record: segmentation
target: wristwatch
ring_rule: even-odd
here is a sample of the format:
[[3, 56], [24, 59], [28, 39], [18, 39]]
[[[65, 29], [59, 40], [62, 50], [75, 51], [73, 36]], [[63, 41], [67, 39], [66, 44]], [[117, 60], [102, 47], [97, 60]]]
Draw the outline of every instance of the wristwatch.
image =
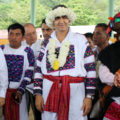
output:
[[90, 98], [93, 99], [93, 96], [91, 95], [86, 95], [86, 98]]

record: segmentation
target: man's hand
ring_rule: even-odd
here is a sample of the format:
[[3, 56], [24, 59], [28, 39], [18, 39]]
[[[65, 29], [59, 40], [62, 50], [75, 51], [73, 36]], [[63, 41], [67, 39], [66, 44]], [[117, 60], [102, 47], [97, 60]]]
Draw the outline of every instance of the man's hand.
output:
[[21, 102], [22, 98], [22, 94], [19, 92], [16, 93], [16, 99], [18, 96], [19, 100], [19, 105]]
[[0, 107], [2, 107], [5, 103], [5, 98], [0, 97]]
[[41, 112], [43, 112], [44, 105], [44, 101], [42, 96], [40, 95], [36, 95], [35, 98], [35, 103], [36, 109], [40, 111]]
[[22, 99], [22, 94], [21, 93], [17, 91], [17, 92], [12, 94], [13, 100], [14, 98], [15, 103], [20, 104]]
[[120, 87], [120, 73], [116, 72], [114, 79], [114, 84], [116, 87]]
[[85, 116], [90, 112], [92, 105], [92, 100], [93, 99], [89, 98], [86, 97], [83, 102], [82, 111], [83, 109], [83, 116]]

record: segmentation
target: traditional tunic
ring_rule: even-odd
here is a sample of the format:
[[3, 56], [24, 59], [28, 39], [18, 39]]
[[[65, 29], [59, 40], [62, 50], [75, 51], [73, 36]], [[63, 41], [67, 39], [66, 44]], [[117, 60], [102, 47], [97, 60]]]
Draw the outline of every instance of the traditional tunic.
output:
[[36, 42], [31, 45], [31, 46], [26, 43], [26, 41], [25, 39], [22, 43], [22, 45], [24, 45], [28, 46], [33, 50], [35, 58], [37, 58], [40, 52], [41, 40], [37, 40]]
[[[120, 67], [120, 42], [116, 42], [116, 43], [111, 45], [106, 48], [100, 53], [99, 58], [101, 60], [102, 64], [100, 66], [99, 71], [99, 75], [100, 79], [102, 82], [112, 86], [114, 83], [114, 75]], [[106, 120], [120, 120], [120, 88], [115, 87], [114, 86], [109, 94], [109, 97], [106, 102], [109, 101], [110, 101], [107, 111], [106, 111], [103, 119]], [[112, 100], [109, 99], [113, 98], [112, 99]]]
[[[7, 67], [4, 55], [0, 47], [0, 97], [5, 98], [6, 94], [6, 92], [8, 85], [8, 74]], [[0, 108], [0, 120], [2, 116], [2, 108]]]
[[[96, 74], [95, 69], [94, 56], [90, 46], [89, 46], [86, 38], [82, 35], [76, 33], [72, 33], [70, 29], [69, 32], [64, 40], [60, 43], [56, 36], [56, 32], [54, 31], [51, 36], [53, 38], [56, 40], [56, 47], [55, 52], [58, 56], [59, 54], [60, 48], [64, 43], [66, 41], [70, 41], [70, 46], [67, 58], [66, 57], [66, 61], [63, 67], [60, 67], [59, 70], [54, 70], [51, 65], [48, 58], [49, 51], [48, 50], [49, 40], [44, 40], [43, 42], [43, 46], [42, 44], [41, 49], [37, 62], [37, 67], [35, 73], [34, 90], [34, 94], [40, 94], [43, 96], [44, 100], [44, 104], [46, 105], [47, 98], [50, 90], [53, 85], [54, 82], [49, 79], [46, 77], [43, 76], [46, 75], [48, 76], [51, 75], [55, 80], [59, 79], [59, 76], [61, 76], [60, 80], [61, 79], [67, 78], [64, 80], [71, 79], [77, 77], [76, 79], [79, 78], [85, 78], [84, 82], [74, 83], [69, 82], [70, 86], [70, 100], [68, 118], [70, 120], [87, 120], [87, 119], [86, 115], [85, 117], [82, 116], [83, 112], [81, 109], [82, 105], [83, 105], [83, 101], [85, 97], [85, 93], [90, 95], [94, 95], [95, 85], [95, 80]], [[58, 117], [57, 113], [54, 112], [44, 111], [42, 115], [42, 119], [45, 120], [50, 120], [48, 119], [56, 120], [59, 118]], [[63, 79], [62, 83], [64, 81]], [[68, 79], [67, 77], [68, 75]]]
[[24, 46], [20, 46], [18, 49], [14, 49], [12, 48], [8, 45], [4, 45], [3, 47], [2, 45], [3, 52], [5, 56], [7, 62], [8, 72], [9, 88], [12, 89], [17, 89], [17, 91], [19, 91], [22, 95], [22, 100], [20, 104], [19, 115], [20, 113], [19, 117], [20, 116], [19, 120], [28, 120], [28, 114], [26, 104], [25, 94], [24, 94], [26, 86], [27, 85], [29, 84], [33, 75], [34, 65], [35, 62], [34, 57], [33, 51], [28, 47]]
[[[35, 57], [35, 61], [39, 55], [41, 46], [41, 40], [38, 40], [30, 46], [31, 45], [28, 45], [26, 41], [25, 39], [22, 43], [22, 45], [30, 47], [33, 51]], [[33, 80], [32, 83], [28, 85], [27, 86], [27, 90], [31, 93], [33, 94]], [[30, 89], [29, 90], [29, 88], [30, 88]]]
[[[39, 119], [40, 120], [39, 117], [41, 114], [36, 108], [35, 105], [35, 99], [33, 95], [33, 85], [34, 87], [33, 83], [33, 79], [32, 78], [31, 84], [27, 85], [26, 88], [27, 92], [26, 90], [26, 99], [28, 111], [29, 114], [30, 108], [31, 105], [34, 117], [35, 120]], [[35, 60], [36, 60], [40, 52], [41, 42], [41, 40], [38, 40], [30, 46], [31, 45], [28, 45], [25, 39], [22, 43], [22, 44], [30, 47], [33, 51], [35, 56]]]
[[8, 74], [6, 62], [4, 55], [0, 47], [0, 97], [1, 97], [5, 98], [6, 92], [8, 85]]

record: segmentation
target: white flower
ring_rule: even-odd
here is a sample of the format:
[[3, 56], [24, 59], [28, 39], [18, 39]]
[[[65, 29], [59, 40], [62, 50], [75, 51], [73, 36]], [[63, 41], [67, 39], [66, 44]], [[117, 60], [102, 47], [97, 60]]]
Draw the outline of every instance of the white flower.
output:
[[49, 61], [52, 67], [53, 67], [53, 65], [56, 59], [57, 60], [59, 61], [59, 67], [63, 67], [66, 62], [66, 58], [67, 58], [69, 52], [70, 42], [71, 41], [65, 41], [61, 48], [60, 49], [58, 59], [56, 56], [55, 51], [56, 45], [56, 41], [53, 39], [49, 39], [49, 43], [48, 52], [49, 55], [48, 56]]
[[61, 17], [59, 16], [65, 16], [66, 15], [70, 21], [70, 23], [71, 25], [74, 21], [76, 17], [76, 15], [73, 11], [68, 8], [60, 7], [57, 8], [49, 12], [46, 17], [46, 23], [49, 27], [54, 28], [53, 21], [54, 23], [55, 17], [59, 17], [57, 16]]

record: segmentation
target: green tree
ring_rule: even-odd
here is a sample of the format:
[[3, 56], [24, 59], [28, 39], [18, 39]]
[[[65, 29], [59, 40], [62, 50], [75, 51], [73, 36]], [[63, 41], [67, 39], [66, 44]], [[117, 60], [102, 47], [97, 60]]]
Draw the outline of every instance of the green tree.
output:
[[27, 23], [25, 22], [30, 22], [30, 2], [28, 0], [24, 0], [24, 3], [23, 1], [19, 1], [19, 2], [16, 0], [10, 2], [9, 1], [5, 1], [8, 3], [4, 3], [0, 4], [0, 12], [1, 10], [0, 15], [0, 29], [4, 29], [8, 27], [9, 25], [13, 23], [18, 22], [22, 24]]
[[42, 18], [43, 19], [44, 19], [49, 11], [51, 9], [41, 4], [37, 4], [36, 9], [36, 27], [41, 27]]
[[[73, 25], [91, 25], [96, 24], [102, 22], [108, 23], [108, 0], [36, 0], [36, 27], [40, 27], [42, 19], [46, 17], [47, 13], [56, 5], [60, 4], [64, 4], [75, 12], [77, 16], [76, 20]], [[5, 29], [11, 24], [15, 22], [20, 22], [18, 23], [25, 24], [26, 22], [30, 22], [30, 1], [32, 0], [0, 0], [0, 29]], [[120, 10], [120, 0], [114, 0], [115, 2], [114, 9], [115, 7], [115, 14], [119, 12]]]
[[12, 8], [11, 4], [2, 3], [1, 5], [0, 3], [0, 29], [5, 28], [7, 28], [10, 23], [11, 25], [11, 22], [9, 18], [9, 14]]
[[23, 2], [17, 2], [17, 0], [12, 3], [12, 8], [9, 14], [9, 18], [13, 23], [18, 22], [22, 24], [27, 23], [25, 22], [30, 22], [30, 2], [26, 0], [24, 0], [24, 4]]
[[64, 3], [70, 1], [68, 0], [39, 0], [40, 4], [42, 4], [48, 7], [48, 8], [52, 8], [56, 5], [60, 4], [64, 2]]
[[69, 1], [66, 5], [72, 9], [73, 9], [76, 14], [77, 14], [77, 18], [74, 24], [72, 25], [92, 25], [97, 23], [98, 21], [99, 23], [99, 18], [98, 20], [99, 16], [100, 11], [101, 13], [100, 9], [95, 9], [95, 5], [94, 0], [91, 0], [89, 4], [88, 5], [88, 1], [80, 0], [76, 0], [72, 1], [74, 0], [69, 0]]
[[0, 3], [10, 3], [14, 0], [0, 0]]
[[114, 9], [115, 9], [114, 14], [118, 14], [116, 13], [120, 12], [120, 0], [115, 0]]

